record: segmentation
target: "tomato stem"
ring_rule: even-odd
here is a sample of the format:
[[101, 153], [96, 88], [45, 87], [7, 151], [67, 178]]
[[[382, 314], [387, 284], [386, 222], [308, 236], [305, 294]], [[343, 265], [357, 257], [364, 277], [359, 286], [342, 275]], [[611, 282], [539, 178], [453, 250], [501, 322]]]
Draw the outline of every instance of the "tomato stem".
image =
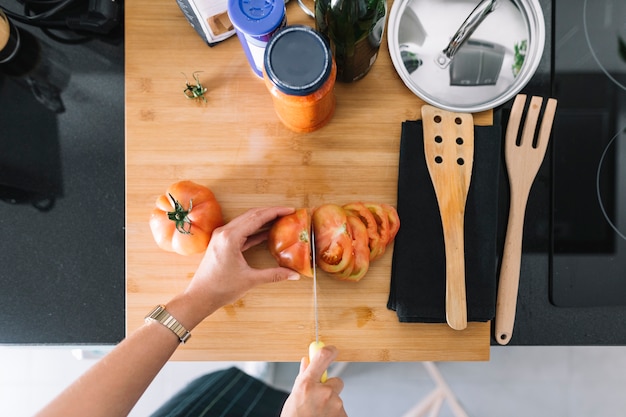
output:
[[171, 200], [172, 205], [174, 210], [167, 213], [169, 219], [175, 222], [177, 231], [183, 234], [192, 234], [190, 230], [191, 230], [192, 222], [188, 216], [192, 209], [192, 199], [190, 199], [189, 204], [189, 209], [185, 210], [183, 206], [170, 194], [168, 194]]
[[308, 243], [309, 241], [309, 234], [306, 230], [302, 230], [299, 235], [299, 239], [301, 242]]

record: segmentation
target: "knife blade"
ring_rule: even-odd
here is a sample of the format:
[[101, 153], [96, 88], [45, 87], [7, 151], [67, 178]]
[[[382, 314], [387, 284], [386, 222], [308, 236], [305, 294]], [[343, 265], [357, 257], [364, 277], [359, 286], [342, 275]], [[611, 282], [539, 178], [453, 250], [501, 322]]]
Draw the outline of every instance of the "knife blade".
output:
[[[309, 354], [309, 360], [310, 362], [318, 351], [325, 346], [324, 343], [319, 340], [319, 320], [318, 311], [317, 288], [316, 254], [315, 245], [315, 239], [313, 226], [311, 226], [310, 236], [313, 277], [313, 301], [314, 315], [315, 335], [315, 339], [309, 346], [308, 352]], [[320, 381], [323, 383], [327, 381], [327, 371], [324, 371]]]

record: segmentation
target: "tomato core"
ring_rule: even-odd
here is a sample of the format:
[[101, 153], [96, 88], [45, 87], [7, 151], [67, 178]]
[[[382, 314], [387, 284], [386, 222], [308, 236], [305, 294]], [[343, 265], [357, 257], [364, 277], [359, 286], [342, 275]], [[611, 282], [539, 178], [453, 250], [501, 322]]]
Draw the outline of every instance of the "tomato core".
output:
[[309, 235], [307, 231], [306, 230], [302, 230], [299, 235], [299, 239], [301, 242], [308, 243], [309, 241]]
[[324, 262], [330, 265], [337, 265], [342, 261], [344, 251], [343, 247], [336, 242], [332, 242], [325, 250], [321, 251], [321, 257]]

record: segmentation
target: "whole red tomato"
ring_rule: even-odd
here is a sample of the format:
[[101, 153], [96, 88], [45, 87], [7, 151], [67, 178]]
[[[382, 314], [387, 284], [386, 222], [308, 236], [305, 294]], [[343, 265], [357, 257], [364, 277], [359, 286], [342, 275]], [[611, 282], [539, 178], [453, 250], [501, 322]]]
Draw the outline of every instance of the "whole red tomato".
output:
[[280, 218], [274, 223], [270, 229], [268, 239], [268, 245], [270, 253], [274, 256], [280, 266], [286, 267], [294, 270], [308, 277], [313, 277], [311, 253], [311, 242], [310, 237], [311, 217], [307, 208], [302, 208], [289, 215], [284, 216]]
[[158, 197], [150, 219], [150, 227], [154, 238], [158, 246], [164, 250], [178, 253], [182, 255], [190, 255], [206, 250], [212, 234], [215, 229], [224, 224], [221, 208], [211, 190], [204, 186], [190, 181], [181, 181], [170, 185], [165, 194]]

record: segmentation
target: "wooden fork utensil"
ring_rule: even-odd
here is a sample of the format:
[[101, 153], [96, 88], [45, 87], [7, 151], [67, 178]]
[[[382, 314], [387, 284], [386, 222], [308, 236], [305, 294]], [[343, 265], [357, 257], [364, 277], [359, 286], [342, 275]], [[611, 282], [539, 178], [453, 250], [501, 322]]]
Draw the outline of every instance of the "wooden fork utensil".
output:
[[465, 278], [464, 221], [466, 201], [472, 174], [474, 151], [474, 127], [472, 114], [448, 112], [426, 104], [421, 109], [424, 138], [424, 149], [426, 162], [435, 191], [441, 216], [445, 247], [446, 281], [446, 321], [451, 328], [461, 330], [467, 328], [467, 308]]
[[554, 98], [548, 99], [538, 133], [535, 140], [535, 132], [541, 110], [543, 98], [535, 96], [531, 98], [520, 140], [518, 140], [518, 132], [524, 112], [526, 95], [518, 94], [515, 99], [507, 126], [505, 137], [505, 159], [510, 188], [510, 201], [509, 214], [497, 294], [495, 326], [495, 339], [499, 344], [504, 345], [508, 344], [511, 338], [514, 325], [519, 284], [521, 262], [523, 230], [526, 208], [531, 188], [545, 155], [556, 110], [557, 102]]

